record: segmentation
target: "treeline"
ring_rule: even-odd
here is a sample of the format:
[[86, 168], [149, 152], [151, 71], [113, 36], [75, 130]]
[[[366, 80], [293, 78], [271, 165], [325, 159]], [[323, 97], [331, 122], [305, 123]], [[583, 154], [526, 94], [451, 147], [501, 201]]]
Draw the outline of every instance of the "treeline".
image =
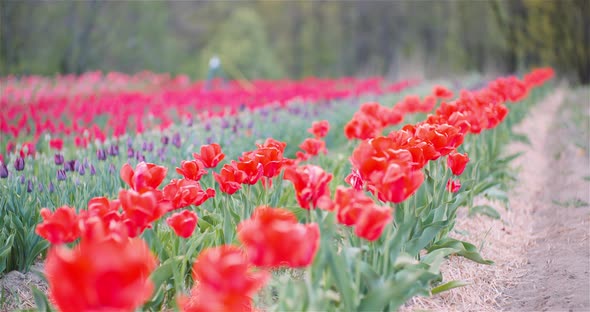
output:
[[590, 82], [590, 1], [584, 0], [396, 1], [98, 1], [59, 1], [49, 2], [0, 0], [0, 74], [33, 74], [76, 73], [92, 70], [134, 72], [149, 70], [158, 72], [185, 73], [198, 78], [207, 77], [209, 58], [218, 54], [225, 75], [232, 78], [263, 78], [359, 75], [384, 75], [394, 78], [417, 73], [430, 77], [471, 72], [514, 73], [535, 66], [554, 66], [558, 71], [574, 80], [586, 83]]

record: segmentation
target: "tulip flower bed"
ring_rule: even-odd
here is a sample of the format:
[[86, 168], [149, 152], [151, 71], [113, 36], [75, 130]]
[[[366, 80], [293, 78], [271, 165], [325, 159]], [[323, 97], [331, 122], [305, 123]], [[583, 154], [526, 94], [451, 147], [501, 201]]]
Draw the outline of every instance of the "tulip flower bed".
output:
[[256, 81], [246, 84], [234, 81], [224, 83], [218, 80], [208, 82], [190, 82], [187, 77], [180, 76], [173, 79], [165, 75], [146, 73], [129, 76], [113, 73], [102, 77], [100, 73], [90, 73], [79, 77], [58, 77], [52, 80], [38, 77], [30, 77], [21, 79], [7, 78], [0, 80], [0, 104], [3, 108], [0, 117], [0, 150], [14, 153], [15, 143], [31, 137], [28, 153], [35, 154], [33, 149], [43, 133], [52, 135], [54, 139], [49, 147], [59, 150], [65, 140], [72, 140], [77, 147], [85, 147], [95, 140], [103, 142], [109, 137], [117, 138], [128, 132], [139, 133], [154, 129], [165, 129], [176, 122], [200, 122], [215, 116], [234, 114], [242, 110], [253, 110], [270, 105], [284, 105], [297, 98], [309, 103], [373, 94], [378, 95], [398, 92], [418, 82], [409, 80], [396, 83], [387, 83], [381, 78], [370, 78], [364, 79], [344, 78], [335, 80], [310, 78], [302, 81]]
[[528, 107], [549, 90], [542, 85], [553, 76], [552, 69], [540, 69], [527, 74], [522, 81], [516, 77], [500, 78], [475, 91], [462, 91], [454, 101], [453, 92], [443, 87], [416, 91], [423, 96], [397, 94], [308, 105], [296, 102], [223, 118], [212, 118], [189, 127], [175, 126], [160, 132], [110, 138], [81, 150], [66, 148], [57, 155], [10, 156], [11, 168], [1, 166], [2, 216], [0, 238], [6, 242], [0, 249], [0, 269], [26, 269], [41, 255], [44, 259], [50, 301], [36, 291], [37, 307], [49, 310], [49, 302], [61, 311], [117, 310], [248, 311], [253, 309], [286, 311], [323, 310], [394, 311], [412, 296], [434, 294], [463, 285], [458, 281], [445, 281], [438, 268], [447, 256], [458, 255], [486, 265], [492, 262], [481, 257], [474, 245], [451, 238], [457, 210], [464, 207], [472, 212], [496, 215], [491, 207], [471, 205], [476, 195], [506, 201], [505, 191], [512, 179], [507, 163], [517, 155], [502, 155], [502, 146], [511, 139], [523, 139], [511, 131], [512, 125], [525, 115]]

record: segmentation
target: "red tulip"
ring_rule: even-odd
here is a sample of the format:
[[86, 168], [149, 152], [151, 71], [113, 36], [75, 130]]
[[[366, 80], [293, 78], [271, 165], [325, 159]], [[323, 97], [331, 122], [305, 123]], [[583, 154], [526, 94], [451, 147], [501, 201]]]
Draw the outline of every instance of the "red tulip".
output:
[[325, 120], [320, 120], [322, 121], [317, 121], [312, 123], [312, 127], [308, 129], [308, 132], [314, 135], [317, 139], [325, 137], [329, 131], [330, 127], [329, 121]]
[[381, 235], [383, 231], [385, 226], [392, 220], [391, 210], [389, 207], [383, 206], [372, 205], [367, 207], [362, 211], [355, 225], [355, 234], [367, 240], [372, 241], [378, 239]]
[[376, 205], [374, 201], [363, 192], [352, 188], [347, 188], [339, 186], [337, 190], [332, 204], [337, 213], [337, 219], [340, 224], [350, 226], [354, 226], [356, 235], [370, 241], [374, 241], [380, 237], [386, 225], [392, 220], [391, 211], [389, 207]]
[[49, 143], [50, 148], [53, 149], [60, 151], [62, 150], [63, 146], [63, 140], [59, 138], [57, 138], [50, 140]]
[[289, 167], [285, 170], [284, 179], [292, 182], [295, 189], [297, 201], [302, 208], [307, 209], [316, 208], [323, 197], [330, 197], [329, 183], [332, 179], [332, 175], [326, 172], [320, 167], [313, 165], [306, 165], [299, 167]]
[[40, 210], [40, 214], [43, 219], [43, 222], [37, 225], [35, 232], [40, 236], [44, 238], [52, 244], [56, 244], [71, 243], [80, 237], [79, 219], [75, 209], [67, 206], [63, 206], [56, 209], [53, 213], [48, 208], [43, 208]]
[[120, 176], [122, 180], [134, 190], [141, 193], [156, 189], [162, 183], [166, 176], [168, 168], [150, 163], [140, 162], [136, 167], [134, 171], [128, 163], [123, 165], [120, 171]]
[[453, 97], [453, 93], [445, 87], [438, 85], [434, 87], [433, 92], [434, 96], [438, 98], [447, 99], [451, 98]]
[[325, 142], [319, 139], [313, 138], [306, 138], [299, 146], [307, 155], [311, 156], [315, 156], [319, 155], [320, 152], [327, 155], [327, 151], [326, 147]]
[[193, 266], [193, 277], [196, 282], [191, 292], [191, 296], [187, 298], [182, 298], [178, 301], [182, 311], [190, 312], [197, 311], [252, 311], [252, 301], [251, 296], [263, 286], [269, 277], [269, 273], [264, 271], [254, 271], [241, 251], [238, 247], [227, 245], [209, 248], [201, 252]]
[[203, 175], [207, 174], [207, 169], [206, 171], [204, 165], [201, 161], [195, 160], [190, 161], [181, 161], [181, 168], [176, 167], [176, 172], [182, 175], [187, 179], [197, 181], [199, 181]]
[[27, 156], [32, 156], [34, 155], [36, 151], [35, 146], [33, 143], [29, 142], [25, 142], [22, 146], [20, 152], [20, 156], [24, 158]]
[[201, 154], [193, 153], [193, 157], [197, 160], [199, 160], [203, 163], [206, 168], [215, 168], [219, 163], [219, 162], [223, 160], [225, 156], [222, 152], [220, 145], [214, 142], [213, 144], [201, 146], [200, 153]]
[[88, 242], [83, 240], [80, 244], [73, 249], [69, 249], [64, 246], [52, 247], [49, 252], [45, 264], [45, 272], [48, 281], [50, 297], [60, 311], [66, 312], [93, 311], [132, 311], [144, 304], [152, 295], [154, 288], [153, 284], [149, 277], [152, 271], [156, 268], [157, 260], [151, 253], [149, 248], [142, 240], [134, 239], [121, 242], [110, 240]]
[[281, 154], [285, 152], [284, 151], [286, 147], [286, 144], [287, 143], [278, 141], [272, 138], [267, 138], [263, 145], [257, 145], [259, 149], [260, 148], [275, 148], [279, 150]]
[[173, 179], [169, 184], [165, 186], [162, 192], [164, 199], [169, 200], [172, 204], [172, 209], [177, 209], [186, 207], [191, 205], [200, 206], [208, 199], [215, 196], [215, 190], [211, 188], [204, 191], [198, 181], [184, 179], [180, 180]]
[[447, 164], [448, 166], [451, 170], [453, 174], [458, 176], [462, 174], [469, 160], [467, 153], [463, 154], [458, 153], [454, 151], [447, 156]]
[[248, 177], [246, 173], [238, 169], [236, 163], [228, 164], [223, 166], [219, 174], [213, 173], [215, 180], [219, 183], [221, 191], [230, 195], [234, 194], [236, 192], [241, 189], [241, 185]]
[[143, 193], [139, 193], [133, 190], [121, 190], [119, 193], [119, 199], [124, 213], [123, 217], [126, 219], [126, 223], [129, 227], [129, 234], [132, 238], [140, 234], [145, 228], [149, 227], [151, 223], [157, 220], [168, 211], [168, 207], [159, 202], [159, 196], [155, 191], [150, 191]]
[[246, 252], [251, 263], [257, 266], [270, 267], [279, 267], [284, 265], [293, 268], [309, 266], [312, 262], [319, 247], [320, 237], [319, 228], [317, 224], [302, 224], [298, 223], [295, 214], [290, 211], [280, 208], [273, 208], [265, 206], [259, 206], [255, 211], [250, 219], [241, 222], [238, 226], [237, 232], [239, 240], [244, 244]]
[[460, 180], [457, 180], [449, 179], [447, 183], [446, 187], [449, 192], [454, 193], [460, 190], [461, 186]]
[[187, 238], [191, 236], [195, 229], [197, 224], [198, 218], [197, 214], [194, 212], [189, 210], [185, 210], [174, 214], [166, 220], [167, 224], [171, 227], [178, 236], [185, 238]]
[[354, 189], [359, 190], [363, 190], [364, 186], [364, 182], [358, 170], [354, 168], [353, 168], [351, 172], [348, 176], [345, 177], [345, 182], [352, 186]]
[[255, 159], [244, 159], [241, 161], [236, 163], [237, 170], [238, 169], [246, 174], [246, 177], [243, 182], [245, 184], [253, 185], [257, 183], [263, 175], [264, 171], [264, 166]]
[[118, 199], [114, 200], [110, 200], [105, 197], [95, 197], [88, 202], [88, 206], [87, 211], [88, 216], [97, 216], [101, 218], [104, 222], [108, 224], [111, 220], [118, 221], [122, 220], [122, 216], [119, 212], [120, 205], [120, 201]]
[[357, 222], [364, 209], [367, 209], [374, 204], [373, 200], [364, 194], [364, 192], [356, 190], [352, 188], [346, 188], [342, 186], [338, 186], [334, 197], [333, 208], [337, 214], [337, 219], [340, 224], [351, 226], [355, 225]]

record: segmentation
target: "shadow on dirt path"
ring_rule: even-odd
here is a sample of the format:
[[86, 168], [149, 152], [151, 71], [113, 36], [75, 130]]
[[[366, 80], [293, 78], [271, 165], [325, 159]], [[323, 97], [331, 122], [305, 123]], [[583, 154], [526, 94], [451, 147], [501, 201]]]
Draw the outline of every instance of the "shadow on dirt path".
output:
[[560, 93], [558, 100], [544, 101], [542, 105], [535, 108], [519, 127], [518, 131], [528, 134], [532, 146], [522, 148], [527, 153], [518, 160], [522, 168], [519, 184], [514, 193], [513, 210], [523, 206], [531, 208], [532, 214], [534, 239], [527, 253], [527, 264], [521, 268], [522, 275], [517, 284], [503, 292], [501, 303], [502, 310], [519, 311], [590, 311], [590, 206], [590, 159], [588, 153], [590, 104], [589, 89], [573, 91], [560, 88], [555, 91]]

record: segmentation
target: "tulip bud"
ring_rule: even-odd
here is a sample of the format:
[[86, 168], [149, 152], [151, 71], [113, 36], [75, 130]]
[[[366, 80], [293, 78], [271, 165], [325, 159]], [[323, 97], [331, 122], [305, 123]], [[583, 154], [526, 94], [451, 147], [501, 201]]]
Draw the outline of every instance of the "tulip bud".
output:
[[58, 169], [57, 172], [56, 177], [57, 175], [57, 180], [60, 181], [66, 180], [66, 171], [61, 169]]
[[8, 176], [8, 169], [6, 165], [4, 164], [0, 164], [0, 178], [7, 178]]
[[65, 161], [64, 164], [64, 169], [66, 172], [69, 171], [74, 171], [75, 169], [75, 161], [73, 160], [69, 161]]
[[14, 166], [17, 171], [21, 171], [24, 170], [25, 164], [25, 162], [23, 158], [19, 156], [18, 156], [15, 161]]
[[105, 150], [103, 149], [98, 149], [96, 152], [97, 158], [102, 161], [106, 160], [107, 154]]
[[109, 148], [108, 154], [111, 156], [117, 156], [119, 153], [119, 146], [117, 145], [111, 145]]
[[182, 147], [181, 146], [181, 138], [179, 133], [175, 133], [172, 139], [172, 144], [178, 148]]
[[63, 155], [59, 154], [55, 154], [54, 157], [54, 163], [57, 165], [62, 165], [64, 163], [64, 159]]

